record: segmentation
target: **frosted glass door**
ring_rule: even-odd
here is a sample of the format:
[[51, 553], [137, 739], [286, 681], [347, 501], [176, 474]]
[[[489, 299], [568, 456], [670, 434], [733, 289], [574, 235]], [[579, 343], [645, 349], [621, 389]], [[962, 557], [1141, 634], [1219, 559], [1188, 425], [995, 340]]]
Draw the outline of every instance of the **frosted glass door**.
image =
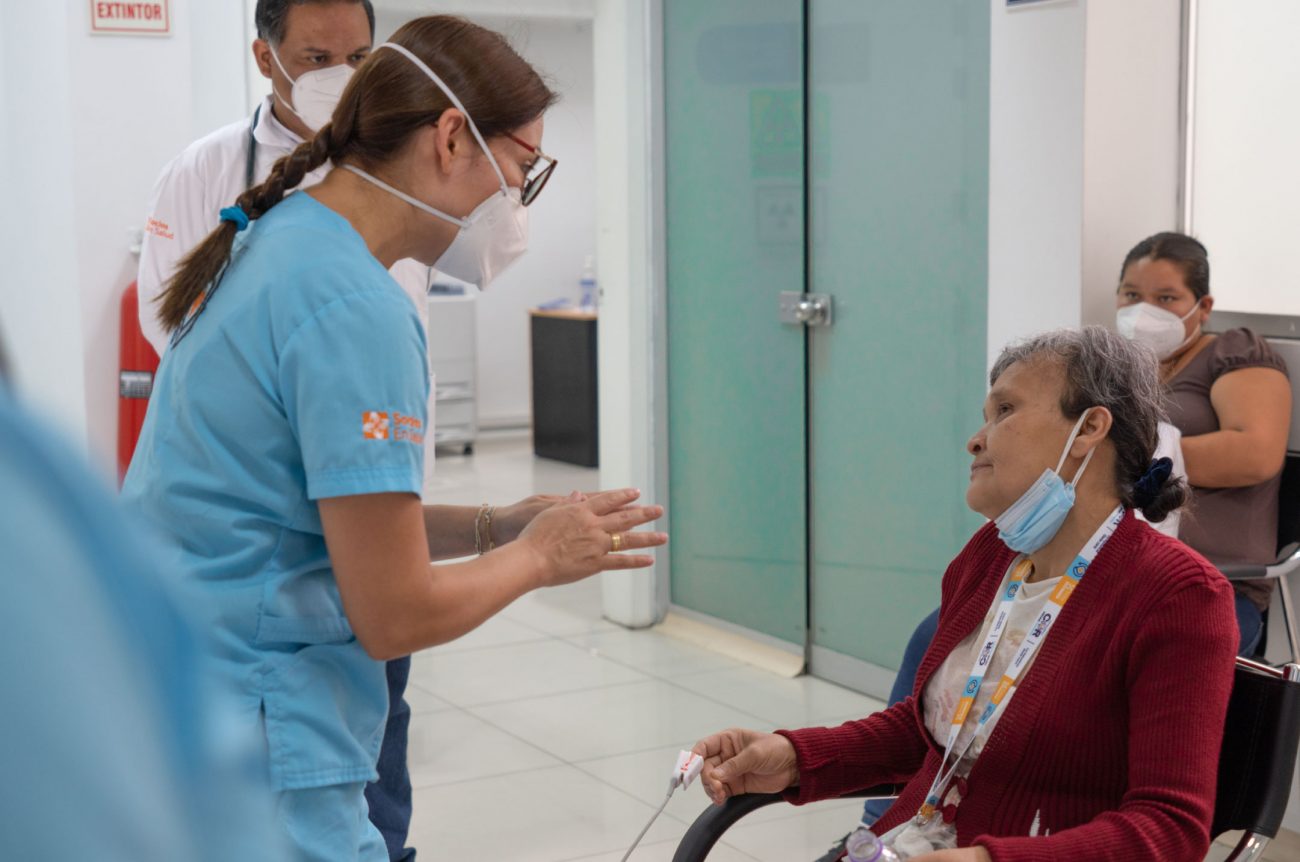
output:
[[796, 0], [664, 0], [669, 421], [672, 603], [803, 648], [807, 618], [804, 330], [777, 322], [777, 298], [780, 291], [801, 290], [804, 283], [802, 57], [802, 3]]
[[938, 605], [941, 572], [981, 521], [963, 504], [969, 464], [962, 446], [978, 424], [984, 387], [986, 325], [989, 6], [967, 0], [819, 0], [809, 4], [812, 165], [810, 182], [812, 253], [809, 291], [834, 296], [834, 326], [810, 330], [809, 375], [812, 666], [815, 673], [884, 694], [915, 624]]

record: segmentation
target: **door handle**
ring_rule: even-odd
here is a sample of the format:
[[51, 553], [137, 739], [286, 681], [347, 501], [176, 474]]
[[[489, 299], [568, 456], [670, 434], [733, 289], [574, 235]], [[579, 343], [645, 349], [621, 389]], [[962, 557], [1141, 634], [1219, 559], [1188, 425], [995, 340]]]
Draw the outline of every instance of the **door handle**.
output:
[[831, 295], [821, 294], [806, 294], [794, 291], [787, 291], [780, 294], [779, 317], [781, 323], [814, 327], [829, 327], [833, 321], [833, 303]]

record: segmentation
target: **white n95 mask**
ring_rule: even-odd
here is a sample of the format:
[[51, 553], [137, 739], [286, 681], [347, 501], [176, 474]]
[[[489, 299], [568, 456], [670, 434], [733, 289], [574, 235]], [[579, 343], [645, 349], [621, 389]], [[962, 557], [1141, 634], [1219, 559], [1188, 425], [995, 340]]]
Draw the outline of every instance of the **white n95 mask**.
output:
[[1182, 317], [1146, 302], [1141, 302], [1118, 309], [1116, 316], [1116, 329], [1121, 336], [1151, 348], [1160, 360], [1164, 360], [1198, 336], [1199, 332], [1194, 332], [1191, 337], [1185, 337], [1183, 323], [1201, 308], [1199, 299], [1191, 310]]
[[424, 212], [457, 225], [459, 230], [452, 243], [433, 265], [435, 269], [452, 277], [476, 285], [481, 289], [522, 256], [528, 245], [528, 215], [521, 199], [521, 190], [508, 186], [499, 165], [463, 104], [432, 69], [404, 46], [384, 42], [374, 50], [387, 48], [399, 52], [424, 72], [464, 116], [475, 139], [487, 157], [499, 181], [499, 188], [463, 219], [445, 213], [395, 188], [353, 165], [342, 165], [346, 169]]
[[339, 102], [343, 93], [355, 70], [346, 63], [307, 72], [294, 79], [287, 71], [281, 62], [276, 51], [273, 47], [270, 52], [281, 72], [291, 83], [292, 105], [276, 90], [276, 95], [284, 107], [300, 119], [314, 133], [331, 121], [333, 113]]

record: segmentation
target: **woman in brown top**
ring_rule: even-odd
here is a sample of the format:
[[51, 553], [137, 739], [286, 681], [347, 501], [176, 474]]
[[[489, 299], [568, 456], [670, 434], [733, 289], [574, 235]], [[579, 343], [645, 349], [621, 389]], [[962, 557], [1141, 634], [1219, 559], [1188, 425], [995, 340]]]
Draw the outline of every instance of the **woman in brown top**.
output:
[[[1182, 450], [1193, 495], [1191, 507], [1181, 521], [1179, 538], [1214, 563], [1271, 563], [1276, 555], [1279, 482], [1285, 457], [1291, 410], [1291, 393], [1286, 366], [1261, 337], [1242, 327], [1215, 336], [1202, 330], [1215, 300], [1210, 294], [1208, 254], [1202, 243], [1186, 235], [1167, 232], [1148, 237], [1132, 249], [1124, 261], [1117, 296], [1117, 327], [1123, 335], [1150, 346], [1159, 357], [1161, 377], [1168, 393], [1170, 420], [1182, 432]], [[1234, 582], [1242, 655], [1253, 655], [1259, 645], [1262, 611], [1267, 609], [1271, 594], [1271, 581]]]

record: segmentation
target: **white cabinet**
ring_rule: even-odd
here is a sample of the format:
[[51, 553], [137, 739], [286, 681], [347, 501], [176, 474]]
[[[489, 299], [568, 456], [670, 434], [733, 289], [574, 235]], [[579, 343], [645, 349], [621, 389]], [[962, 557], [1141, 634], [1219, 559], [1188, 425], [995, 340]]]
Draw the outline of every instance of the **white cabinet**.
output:
[[467, 455], [472, 452], [478, 429], [477, 415], [476, 344], [476, 299], [473, 293], [460, 294], [431, 294], [428, 301], [428, 337], [430, 366], [434, 384], [434, 438], [436, 446], [459, 446]]

